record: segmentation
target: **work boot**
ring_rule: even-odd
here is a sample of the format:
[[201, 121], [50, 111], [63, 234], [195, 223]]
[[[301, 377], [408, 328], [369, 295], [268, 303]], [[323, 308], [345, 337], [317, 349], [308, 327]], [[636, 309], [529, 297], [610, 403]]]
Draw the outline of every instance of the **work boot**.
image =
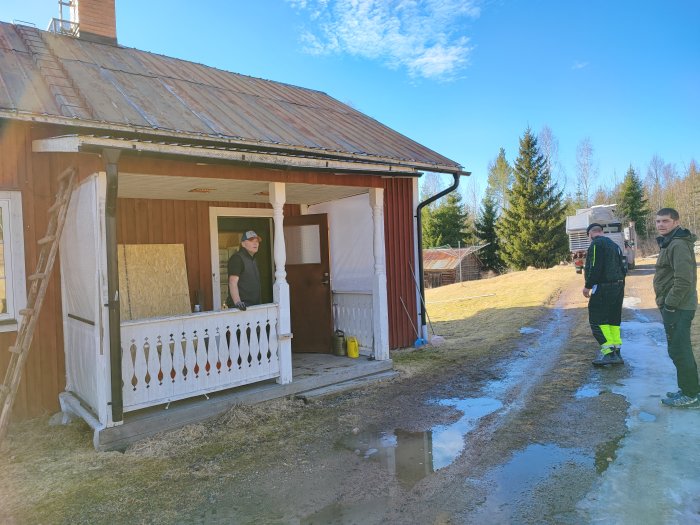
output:
[[614, 353], [612, 351], [605, 353], [601, 350], [598, 356], [591, 362], [595, 366], [603, 366], [608, 365], [619, 364], [619, 362], [615, 360]]
[[700, 409], [700, 398], [698, 395], [690, 397], [683, 394], [677, 397], [662, 399], [661, 402], [665, 405], [671, 407], [679, 408], [696, 409]]
[[624, 364], [624, 362], [621, 356], [620, 349], [619, 347], [613, 347], [612, 356], [613, 356], [613, 360], [611, 364]]

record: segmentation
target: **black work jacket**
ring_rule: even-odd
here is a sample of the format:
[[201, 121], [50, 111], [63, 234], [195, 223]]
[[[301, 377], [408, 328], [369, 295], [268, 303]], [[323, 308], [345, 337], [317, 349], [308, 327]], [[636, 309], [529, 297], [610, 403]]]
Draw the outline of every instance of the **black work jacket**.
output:
[[595, 285], [618, 282], [624, 280], [625, 273], [622, 253], [620, 247], [613, 241], [609, 238], [604, 236], [598, 236], [593, 239], [588, 249], [584, 269], [585, 287], [590, 289]]

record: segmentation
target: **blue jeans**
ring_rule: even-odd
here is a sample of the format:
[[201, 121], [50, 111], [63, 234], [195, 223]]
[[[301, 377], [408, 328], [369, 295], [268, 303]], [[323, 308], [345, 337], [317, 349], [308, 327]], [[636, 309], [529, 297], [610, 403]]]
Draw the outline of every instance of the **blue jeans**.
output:
[[693, 397], [700, 393], [700, 385], [698, 379], [698, 371], [691, 344], [690, 330], [695, 314], [695, 310], [677, 310], [671, 313], [662, 308], [661, 311], [668, 344], [668, 353], [676, 368], [678, 386], [685, 395]]

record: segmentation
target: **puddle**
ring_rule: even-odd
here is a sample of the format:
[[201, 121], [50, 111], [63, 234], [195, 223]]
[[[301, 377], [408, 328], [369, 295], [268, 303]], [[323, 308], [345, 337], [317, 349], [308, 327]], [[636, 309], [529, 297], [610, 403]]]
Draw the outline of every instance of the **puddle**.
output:
[[596, 473], [601, 474], [614, 462], [617, 457], [617, 453], [620, 443], [624, 436], [622, 435], [613, 440], [602, 443], [596, 447], [595, 458]]
[[561, 471], [569, 467], [577, 469], [582, 466], [589, 467], [592, 463], [590, 456], [577, 449], [562, 448], [552, 444], [545, 445], [539, 444], [533, 444], [515, 454], [509, 462], [493, 470], [486, 478], [489, 489], [483, 502], [469, 518], [469, 523], [519, 523], [519, 513], [518, 502], [527, 500], [530, 493], [541, 483], [551, 478], [555, 470]]
[[638, 417], [641, 421], [646, 422], [652, 422], [656, 420], [657, 418], [656, 416], [647, 412], [642, 411], [638, 413]]
[[382, 523], [384, 514], [386, 511], [388, 501], [385, 497], [376, 499], [365, 500], [351, 504], [334, 503], [314, 513], [303, 518], [299, 521], [299, 525], [370, 525]]
[[601, 392], [600, 387], [589, 385], [584, 385], [578, 389], [574, 395], [575, 399], [591, 398], [599, 396]]
[[503, 406], [500, 401], [490, 398], [467, 398], [438, 400], [436, 404], [455, 408], [464, 415], [452, 424], [434, 426], [430, 430], [421, 432], [411, 432], [399, 429], [390, 432], [370, 431], [348, 435], [340, 440], [339, 446], [353, 451], [364, 458], [381, 462], [398, 480], [404, 487], [409, 488], [421, 479], [435, 471], [451, 464], [464, 449], [465, 437], [476, 425], [481, 418], [498, 410]]

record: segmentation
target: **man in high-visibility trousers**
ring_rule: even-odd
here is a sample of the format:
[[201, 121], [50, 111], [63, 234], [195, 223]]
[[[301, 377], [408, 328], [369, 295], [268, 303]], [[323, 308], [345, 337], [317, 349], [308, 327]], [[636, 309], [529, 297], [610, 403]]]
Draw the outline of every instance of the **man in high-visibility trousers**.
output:
[[585, 283], [582, 293], [589, 301], [588, 305], [589, 321], [593, 335], [600, 346], [599, 355], [591, 362], [597, 366], [623, 364], [620, 349], [622, 344], [620, 331], [622, 304], [624, 297], [624, 284], [625, 270], [622, 252], [619, 246], [603, 234], [603, 227], [597, 223], [593, 223], [587, 228], [587, 233], [591, 242], [588, 248], [584, 270]]

